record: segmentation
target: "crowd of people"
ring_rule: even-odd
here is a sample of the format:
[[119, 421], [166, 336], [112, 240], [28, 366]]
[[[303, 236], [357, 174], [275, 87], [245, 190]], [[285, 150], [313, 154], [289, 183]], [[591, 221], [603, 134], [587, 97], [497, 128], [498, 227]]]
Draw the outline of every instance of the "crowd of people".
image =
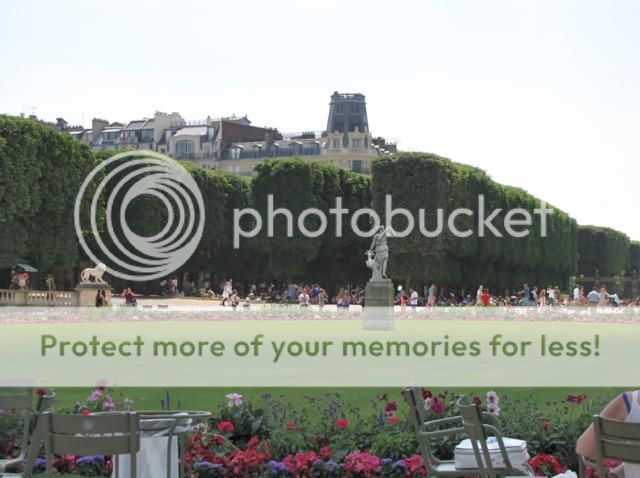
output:
[[[496, 294], [484, 285], [479, 285], [474, 294], [463, 290], [453, 290], [446, 288], [439, 288], [435, 282], [428, 287], [425, 286], [421, 295], [416, 288], [411, 287], [407, 290], [401, 285], [396, 288], [395, 305], [399, 305], [404, 312], [408, 308], [415, 310], [420, 307], [457, 307], [472, 306], [485, 307], [500, 306], [505, 307], [518, 306], [541, 307], [568, 306], [640, 306], [640, 295], [634, 299], [620, 298], [618, 294], [610, 293], [605, 285], [594, 287], [587, 293], [583, 285], [575, 284], [572, 290], [564, 294], [557, 285], [544, 287], [530, 286], [527, 282], [518, 290], [505, 291], [501, 294]], [[340, 310], [348, 310], [351, 305], [366, 305], [365, 289], [361, 285], [336, 287], [331, 294], [317, 282], [305, 283], [285, 282], [235, 283], [232, 278], [221, 282], [216, 290], [208, 284], [206, 289], [197, 292], [195, 285], [191, 285], [192, 294], [220, 300], [222, 306], [228, 306], [235, 310], [241, 307], [245, 310], [250, 310], [253, 303], [292, 305], [302, 307], [317, 306], [322, 310], [326, 304], [333, 304]], [[162, 280], [161, 286], [164, 296], [183, 296], [186, 292], [178, 290], [178, 282], [175, 276]], [[135, 296], [128, 287], [123, 293], [127, 305], [136, 305]], [[108, 303], [98, 296], [96, 302]]]
[[220, 297], [222, 306], [229, 306], [235, 309], [242, 303], [244, 309], [250, 309], [252, 302], [258, 302], [272, 304], [295, 305], [305, 307], [316, 305], [321, 309], [327, 304], [335, 304], [338, 309], [349, 309], [349, 305], [363, 305], [364, 299], [364, 290], [361, 286], [351, 287], [340, 287], [336, 289], [334, 294], [330, 295], [325, 288], [316, 282], [308, 284], [300, 284], [292, 282], [285, 282], [281, 283], [271, 282], [251, 283], [244, 287], [236, 287], [231, 278], [221, 283], [219, 289], [219, 295], [209, 286], [206, 291], [206, 296], [210, 298]]

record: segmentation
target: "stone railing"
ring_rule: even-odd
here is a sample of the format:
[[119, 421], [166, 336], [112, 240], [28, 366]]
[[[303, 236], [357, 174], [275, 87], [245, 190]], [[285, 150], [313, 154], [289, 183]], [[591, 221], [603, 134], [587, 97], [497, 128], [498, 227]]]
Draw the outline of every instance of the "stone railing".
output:
[[80, 299], [78, 291], [41, 291], [13, 289], [0, 289], [0, 306], [73, 306], [79, 305]]

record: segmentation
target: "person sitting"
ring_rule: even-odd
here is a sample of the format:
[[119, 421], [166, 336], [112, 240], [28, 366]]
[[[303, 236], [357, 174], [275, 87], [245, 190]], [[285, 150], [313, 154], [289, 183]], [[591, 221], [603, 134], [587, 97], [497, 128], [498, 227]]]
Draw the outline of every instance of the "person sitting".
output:
[[[632, 392], [625, 392], [619, 395], [608, 404], [601, 413], [600, 416], [604, 418], [632, 423], [640, 423], [640, 391], [634, 391]], [[576, 445], [576, 453], [579, 455], [588, 459], [594, 460], [596, 455], [596, 439], [594, 426], [592, 423], [583, 434], [578, 439]], [[627, 463], [623, 465], [625, 478], [640, 478], [640, 464], [635, 464]]]
[[122, 294], [125, 300], [125, 305], [128, 306], [135, 307], [137, 304], [137, 300], [135, 296], [135, 295], [130, 287], [127, 287]]

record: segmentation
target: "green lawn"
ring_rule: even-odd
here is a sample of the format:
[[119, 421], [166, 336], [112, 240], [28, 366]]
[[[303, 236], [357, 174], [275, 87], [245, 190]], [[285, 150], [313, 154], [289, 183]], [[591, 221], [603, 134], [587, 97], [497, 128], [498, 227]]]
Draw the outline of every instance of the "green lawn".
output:
[[[262, 395], [268, 393], [275, 397], [281, 396], [286, 400], [296, 405], [304, 406], [308, 396], [319, 396], [328, 392], [335, 392], [340, 394], [344, 402], [364, 410], [369, 409], [378, 396], [387, 393], [390, 400], [401, 401], [400, 390], [395, 388], [227, 388], [128, 388], [116, 389], [113, 397], [126, 397], [134, 401], [133, 407], [138, 410], [161, 409], [161, 400], [165, 400], [167, 392], [171, 401], [171, 408], [176, 409], [179, 401], [181, 409], [201, 410], [208, 411], [217, 409], [226, 403], [225, 395], [233, 392], [240, 393], [247, 399], [253, 399], [260, 403]], [[542, 403], [549, 401], [562, 401], [570, 394], [579, 394], [584, 393], [591, 399], [601, 397], [609, 399], [621, 390], [614, 390], [610, 388], [495, 388], [500, 396], [507, 395], [512, 399], [525, 398], [532, 394], [535, 401]], [[84, 402], [90, 390], [85, 388], [56, 388], [58, 402], [56, 406], [58, 410], [72, 409], [76, 401]], [[473, 393], [483, 398], [491, 388], [474, 389], [464, 388], [455, 388], [454, 393]], [[433, 392], [440, 392], [439, 388]]]

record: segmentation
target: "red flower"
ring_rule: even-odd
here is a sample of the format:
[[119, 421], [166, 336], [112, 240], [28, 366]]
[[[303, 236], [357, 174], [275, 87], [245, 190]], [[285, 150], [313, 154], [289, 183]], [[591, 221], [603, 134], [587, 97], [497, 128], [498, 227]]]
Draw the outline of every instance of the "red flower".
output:
[[550, 423], [549, 420], [545, 419], [542, 422], [542, 427], [544, 430], [545, 431], [549, 431], [550, 427]]
[[341, 428], [346, 428], [349, 426], [349, 422], [345, 419], [337, 419], [335, 423], [336, 427]]
[[220, 445], [225, 443], [225, 438], [219, 435], [214, 435], [212, 438], [212, 439], [215, 443]]
[[482, 404], [482, 403], [481, 399], [477, 396], [474, 395], [472, 398], [472, 403], [477, 406], [481, 406]]
[[40, 388], [35, 391], [36, 395], [41, 396], [45, 396], [47, 394], [47, 390], [45, 389]]
[[291, 422], [287, 423], [286, 424], [286, 430], [289, 431], [294, 431], [298, 429], [297, 425], [295, 423]]
[[422, 399], [425, 400], [433, 397], [433, 395], [431, 391], [423, 388], [421, 394], [422, 392]]
[[88, 410], [84, 410], [82, 413], [83, 416], [87, 416], [91, 415], [91, 412]]
[[228, 421], [222, 421], [217, 424], [217, 429], [221, 432], [226, 432], [230, 433], [233, 432], [234, 428], [234, 424]]
[[330, 460], [333, 456], [333, 454], [329, 448], [326, 446], [322, 446], [319, 451], [322, 458], [326, 460]]
[[578, 405], [584, 402], [587, 398], [585, 394], [581, 394], [579, 395], [568, 395], [565, 401], [571, 403], [573, 403]]
[[567, 470], [566, 466], [562, 465], [557, 457], [553, 455], [542, 453], [540, 453], [529, 460], [528, 464], [531, 466], [536, 476], [551, 476], [563, 473]]
[[396, 402], [388, 402], [385, 407], [385, 413], [387, 413], [394, 412], [398, 410], [398, 406]]
[[400, 423], [400, 419], [396, 417], [391, 417], [390, 419], [389, 417], [388, 423], [391, 425], [395, 425], [399, 423]]

